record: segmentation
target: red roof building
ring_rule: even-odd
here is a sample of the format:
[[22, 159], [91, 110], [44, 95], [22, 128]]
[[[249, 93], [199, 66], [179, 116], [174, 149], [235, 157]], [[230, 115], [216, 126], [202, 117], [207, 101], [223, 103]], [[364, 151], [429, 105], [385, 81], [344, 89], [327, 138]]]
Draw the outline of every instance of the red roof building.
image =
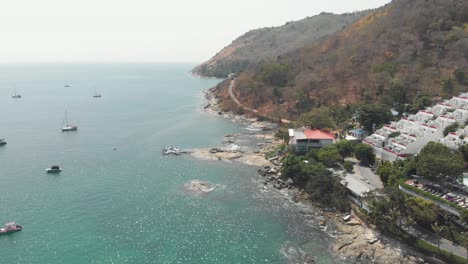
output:
[[313, 139], [334, 140], [334, 136], [332, 133], [320, 130], [304, 130], [304, 134], [307, 139]]
[[333, 144], [335, 138], [333, 134], [329, 132], [321, 130], [309, 130], [305, 129], [303, 130], [289, 129], [290, 144], [296, 151], [301, 152], [308, 152], [310, 148], [319, 148]]

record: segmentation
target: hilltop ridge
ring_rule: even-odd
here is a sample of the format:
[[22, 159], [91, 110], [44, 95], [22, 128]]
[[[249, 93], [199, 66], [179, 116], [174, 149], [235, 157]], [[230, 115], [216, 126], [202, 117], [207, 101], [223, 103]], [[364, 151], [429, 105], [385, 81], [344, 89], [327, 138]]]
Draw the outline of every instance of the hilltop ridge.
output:
[[193, 73], [204, 76], [225, 78], [229, 73], [237, 73], [244, 70], [254, 69], [263, 62], [267, 60], [274, 59], [281, 55], [310, 44], [320, 39], [325, 36], [335, 33], [366, 14], [370, 11], [360, 11], [362, 12], [349, 13], [338, 15], [324, 12], [318, 15], [306, 18], [298, 21], [288, 22], [284, 26], [262, 28], [249, 31], [235, 40], [216, 54], [213, 58], [193, 69]]
[[[243, 105], [256, 109], [261, 113], [280, 118], [293, 119], [304, 113], [321, 106], [345, 105], [370, 102], [402, 109], [405, 104], [411, 103], [422, 96], [437, 97], [448, 97], [468, 90], [468, 2], [461, 0], [394, 0], [390, 3], [367, 13], [344, 28], [318, 40], [287, 52], [271, 60], [265, 60], [254, 67], [241, 71], [237, 79], [235, 90], [236, 96]], [[222, 99], [225, 109], [230, 109], [228, 99]], [[218, 93], [222, 98], [224, 86], [220, 84]], [[224, 56], [229, 60], [236, 56]]]

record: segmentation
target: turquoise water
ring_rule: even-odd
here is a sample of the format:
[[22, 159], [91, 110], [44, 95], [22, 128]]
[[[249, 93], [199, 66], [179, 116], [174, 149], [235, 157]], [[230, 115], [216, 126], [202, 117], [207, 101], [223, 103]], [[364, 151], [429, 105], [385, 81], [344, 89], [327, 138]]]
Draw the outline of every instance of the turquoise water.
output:
[[[313, 227], [304, 228], [302, 216], [289, 209], [283, 198], [259, 193], [255, 167], [219, 162], [199, 161], [188, 156], [172, 157], [161, 156], [161, 149], [171, 144], [187, 148], [217, 146], [225, 135], [240, 132], [242, 128], [227, 120], [201, 112], [202, 98], [201, 91], [215, 85], [218, 81], [195, 78], [187, 74], [192, 65], [119, 64], [77, 65], [0, 65], [0, 138], [6, 137], [8, 144], [0, 149], [0, 224], [15, 221], [23, 225], [24, 231], [0, 237], [0, 263], [282, 263], [294, 261], [285, 257], [282, 251], [290, 245], [300, 248], [302, 244], [323, 263], [331, 263], [326, 234]], [[184, 191], [183, 184], [195, 179], [208, 181], [219, 187], [207, 195], [194, 195]], [[79, 131], [72, 133], [60, 132], [66, 109], [69, 119], [79, 124]], [[60, 175], [47, 175], [44, 168], [60, 163], [64, 170]], [[11, 99], [14, 86], [24, 98], [17, 100]], [[104, 96], [98, 99], [91, 97], [96, 90]]]

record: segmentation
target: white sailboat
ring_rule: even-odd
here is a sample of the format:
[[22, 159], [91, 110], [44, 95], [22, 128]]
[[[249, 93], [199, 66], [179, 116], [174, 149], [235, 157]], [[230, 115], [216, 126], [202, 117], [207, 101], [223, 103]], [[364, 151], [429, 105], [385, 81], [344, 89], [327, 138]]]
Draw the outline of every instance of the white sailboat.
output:
[[62, 127], [62, 132], [75, 131], [78, 129], [78, 126], [77, 126], [73, 124], [68, 123], [67, 110], [65, 113], [65, 125], [66, 126]]
[[19, 94], [17, 94], [16, 89], [15, 87], [14, 92], [14, 96], [13, 94], [12, 98], [17, 99], [21, 98], [22, 96]]
[[95, 98], [99, 98], [103, 96], [99, 93], [98, 93], [96, 89], [95, 88], [95, 92], [93, 96]]

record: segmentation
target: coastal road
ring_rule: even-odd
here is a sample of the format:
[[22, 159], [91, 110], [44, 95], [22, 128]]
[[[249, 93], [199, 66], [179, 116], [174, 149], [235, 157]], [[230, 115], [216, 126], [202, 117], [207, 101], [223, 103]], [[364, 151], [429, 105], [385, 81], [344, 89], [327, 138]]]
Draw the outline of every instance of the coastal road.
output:
[[258, 114], [258, 111], [254, 109], [247, 107], [241, 104], [235, 95], [233, 91], [233, 86], [234, 88], [236, 79], [232, 79], [234, 80], [231, 80], [228, 88], [228, 92], [231, 99], [239, 106], [245, 110], [247, 110], [256, 114]]
[[361, 180], [366, 183], [377, 189], [381, 189], [384, 187], [381, 181], [379, 176], [374, 173], [369, 167], [360, 165], [358, 160], [354, 158], [347, 158], [344, 160], [354, 163], [354, 175]]
[[377, 189], [379, 189], [383, 188], [383, 185], [381, 181], [379, 176], [374, 173], [371, 169], [371, 168], [357, 164], [354, 166], [355, 174], [356, 174], [362, 177], [364, 180], [365, 181]]
[[440, 248], [444, 250], [452, 253], [463, 258], [467, 258], [467, 249], [460, 245], [455, 244], [452, 242], [443, 238], [437, 236], [437, 235], [430, 232], [420, 227], [416, 226], [412, 226], [411, 228], [405, 229], [408, 232], [416, 237], [429, 243], [436, 247], [437, 247], [437, 243], [440, 238]]

